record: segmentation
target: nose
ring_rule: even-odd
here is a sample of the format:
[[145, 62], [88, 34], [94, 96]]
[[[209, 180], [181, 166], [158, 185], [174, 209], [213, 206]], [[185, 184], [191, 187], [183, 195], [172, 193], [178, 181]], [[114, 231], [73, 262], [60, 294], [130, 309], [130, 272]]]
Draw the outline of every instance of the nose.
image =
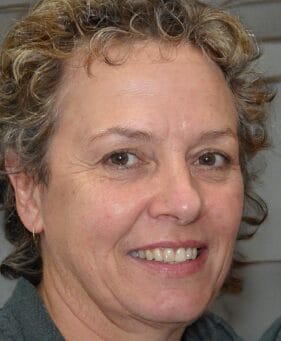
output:
[[157, 219], [168, 219], [181, 226], [186, 226], [197, 220], [202, 210], [203, 202], [200, 191], [199, 185], [189, 172], [186, 166], [183, 171], [170, 172], [166, 171], [158, 177], [156, 186], [152, 189], [153, 195], [149, 208], [149, 213], [152, 218]]

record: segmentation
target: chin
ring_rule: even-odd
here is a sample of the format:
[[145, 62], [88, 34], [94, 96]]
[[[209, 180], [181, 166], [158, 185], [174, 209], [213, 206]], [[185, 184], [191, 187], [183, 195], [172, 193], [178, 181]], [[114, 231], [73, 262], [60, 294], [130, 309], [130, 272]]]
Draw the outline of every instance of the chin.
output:
[[171, 296], [165, 298], [160, 304], [155, 301], [153, 306], [149, 305], [143, 310], [143, 317], [146, 319], [161, 323], [184, 323], [188, 325], [192, 323], [200, 317], [207, 309], [209, 305], [209, 300], [196, 299], [196, 297], [190, 299], [190, 297], [183, 297], [179, 295], [178, 297], [174, 297], [174, 295], [169, 295]]
[[173, 310], [162, 312], [164, 311], [157, 311], [153, 314], [154, 313], [150, 312], [148, 317], [147, 315], [145, 318], [147, 320], [153, 321], [157, 323], [176, 324], [181, 323], [186, 325], [190, 325], [191, 324], [199, 318], [204, 312], [204, 310], [201, 311], [189, 309], [182, 310], [175, 307]]

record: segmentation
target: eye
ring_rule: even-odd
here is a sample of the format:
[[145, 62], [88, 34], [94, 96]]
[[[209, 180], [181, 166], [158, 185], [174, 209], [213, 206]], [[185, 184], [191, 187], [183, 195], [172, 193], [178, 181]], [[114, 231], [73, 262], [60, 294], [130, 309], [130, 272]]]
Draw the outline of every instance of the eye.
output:
[[229, 159], [224, 155], [216, 152], [207, 152], [199, 156], [198, 163], [199, 165], [206, 166], [212, 168], [221, 168], [225, 166], [229, 163]]
[[130, 153], [125, 151], [121, 151], [119, 152], [115, 152], [108, 156], [107, 159], [107, 163], [121, 167], [125, 167], [128, 168], [133, 167], [137, 164], [138, 160], [137, 156], [132, 153]]

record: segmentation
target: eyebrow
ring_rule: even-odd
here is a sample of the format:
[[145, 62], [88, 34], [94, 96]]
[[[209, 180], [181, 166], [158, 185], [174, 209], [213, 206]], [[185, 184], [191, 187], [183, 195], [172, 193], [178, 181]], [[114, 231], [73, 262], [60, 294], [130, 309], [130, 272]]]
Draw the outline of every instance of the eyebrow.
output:
[[[91, 137], [90, 142], [93, 142], [99, 139], [109, 136], [113, 135], [117, 135], [138, 141], [147, 142], [154, 140], [158, 141], [163, 140], [155, 136], [149, 131], [135, 130], [135, 129], [118, 126], [115, 126], [100, 132]], [[238, 139], [237, 133], [235, 133], [231, 128], [227, 128], [222, 130], [213, 130], [204, 132], [196, 139], [196, 143], [205, 142], [218, 139], [225, 137], [230, 137], [236, 140]]]
[[154, 138], [152, 133], [148, 131], [144, 131], [118, 126], [114, 127], [112, 127], [96, 134], [92, 137], [90, 141], [92, 142], [98, 139], [112, 135], [117, 135], [125, 137], [129, 139], [140, 140], [146, 142], [148, 142], [156, 138]]
[[230, 137], [236, 140], [238, 139], [238, 136], [236, 132], [234, 132], [231, 128], [227, 128], [224, 130], [215, 130], [204, 132], [199, 136], [198, 140], [201, 141], [209, 141], [225, 137]]

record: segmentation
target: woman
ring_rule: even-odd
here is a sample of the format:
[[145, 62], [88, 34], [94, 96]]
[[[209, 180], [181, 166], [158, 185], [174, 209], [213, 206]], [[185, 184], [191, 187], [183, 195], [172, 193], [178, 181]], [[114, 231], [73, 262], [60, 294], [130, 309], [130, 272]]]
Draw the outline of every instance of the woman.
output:
[[6, 209], [6, 233], [16, 250], [2, 263], [1, 272], [8, 277], [22, 277], [13, 296], [2, 310], [0, 320], [1, 337], [5, 340], [110, 340], [239, 340], [238, 336], [218, 317], [205, 313], [223, 285], [232, 262], [232, 255], [241, 220], [245, 197], [250, 189], [246, 161], [266, 145], [265, 120], [265, 104], [272, 98], [259, 80], [254, 81], [248, 65], [257, 57], [256, 46], [252, 38], [232, 16], [196, 1], [178, 0], [167, 1], [59, 0], [43, 0], [38, 3], [26, 18], [12, 29], [4, 43], [1, 58], [1, 154], [3, 197]]

